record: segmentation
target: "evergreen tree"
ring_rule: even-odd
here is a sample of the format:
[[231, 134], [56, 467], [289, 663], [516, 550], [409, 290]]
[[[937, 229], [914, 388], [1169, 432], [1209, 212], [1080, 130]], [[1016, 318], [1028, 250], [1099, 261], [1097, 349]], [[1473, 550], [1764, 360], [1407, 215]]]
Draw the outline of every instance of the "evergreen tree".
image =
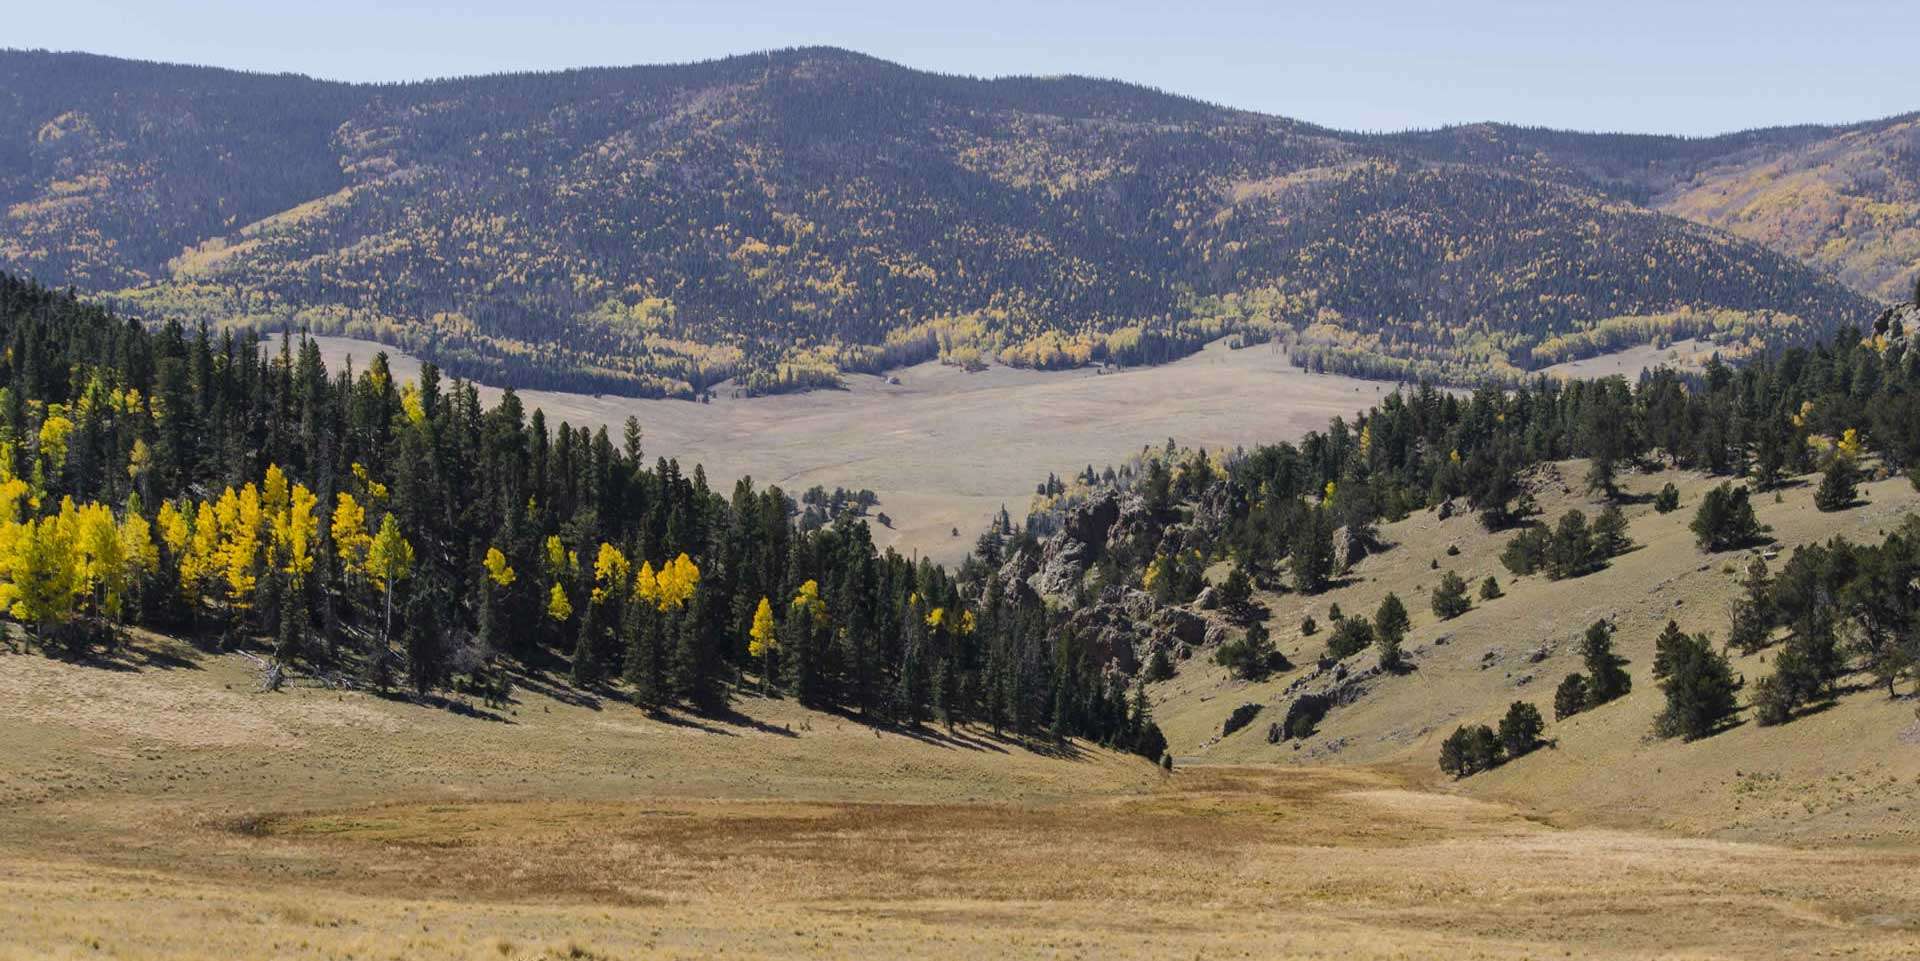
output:
[[1404, 638], [1410, 627], [1409, 613], [1396, 594], [1389, 593], [1382, 601], [1376, 612], [1374, 621], [1379, 660], [1382, 667], [1389, 670], [1399, 669], [1403, 664], [1402, 645]]
[[1538, 746], [1544, 727], [1544, 722], [1538, 709], [1528, 702], [1515, 700], [1499, 724], [1498, 737], [1506, 756], [1510, 759], [1520, 757], [1531, 752]]
[[1623, 667], [1628, 661], [1614, 653], [1612, 643], [1612, 627], [1604, 621], [1596, 621], [1586, 632], [1582, 640], [1581, 652], [1586, 667], [1587, 707], [1595, 707], [1625, 695], [1631, 691], [1631, 679]]
[[1554, 706], [1556, 721], [1563, 720], [1585, 710], [1589, 704], [1590, 698], [1585, 677], [1578, 673], [1569, 673], [1556, 688]]
[[1848, 458], [1836, 455], [1830, 459], [1814, 497], [1816, 508], [1823, 512], [1837, 512], [1852, 507], [1858, 499], [1857, 482], [1853, 466]]
[[1740, 686], [1724, 656], [1712, 648], [1705, 636], [1683, 634], [1674, 629], [1672, 639], [1663, 638], [1664, 645], [1655, 669], [1666, 698], [1666, 707], [1655, 722], [1656, 733], [1666, 737], [1678, 736], [1690, 741], [1706, 736], [1718, 728], [1737, 709], [1735, 695]]
[[1467, 582], [1453, 571], [1449, 570], [1442, 577], [1431, 596], [1431, 606], [1435, 615], [1442, 620], [1448, 620], [1459, 616], [1471, 609]]

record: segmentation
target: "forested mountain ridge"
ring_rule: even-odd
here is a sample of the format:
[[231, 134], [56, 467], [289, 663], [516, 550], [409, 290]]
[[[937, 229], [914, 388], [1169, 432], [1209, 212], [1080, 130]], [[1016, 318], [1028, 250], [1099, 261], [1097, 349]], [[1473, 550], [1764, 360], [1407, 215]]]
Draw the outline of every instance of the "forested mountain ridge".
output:
[[1431, 159], [1490, 165], [1575, 184], [1734, 233], [1827, 271], [1857, 290], [1887, 302], [1906, 299], [1920, 276], [1920, 115], [1907, 115], [1841, 126], [1799, 126], [1747, 131], [1706, 138], [1577, 133], [1486, 124], [1394, 136], [1387, 139]]
[[[922, 73], [845, 51], [807, 48], [688, 64], [362, 86], [42, 52], [0, 52], [1, 266], [101, 293], [138, 316], [366, 334], [422, 352], [457, 374], [525, 384], [689, 397], [731, 376], [753, 391], [831, 384], [840, 370], [875, 370], [933, 356], [1043, 366], [1165, 360], [1221, 334], [1297, 339], [1299, 362], [1384, 375], [1514, 379], [1531, 368], [1635, 339], [1716, 331], [1730, 353], [1815, 340], [1869, 302], [1816, 269], [1636, 204], [1606, 157], [1636, 155], [1638, 141], [1542, 133], [1548, 147], [1469, 150], [1473, 127], [1400, 138], [1350, 135], [1111, 82], [1080, 78], [979, 80]], [[1741, 147], [1736, 139], [1656, 144], [1659, 152], [1715, 158]], [[1756, 132], [1765, 142], [1812, 133]]]

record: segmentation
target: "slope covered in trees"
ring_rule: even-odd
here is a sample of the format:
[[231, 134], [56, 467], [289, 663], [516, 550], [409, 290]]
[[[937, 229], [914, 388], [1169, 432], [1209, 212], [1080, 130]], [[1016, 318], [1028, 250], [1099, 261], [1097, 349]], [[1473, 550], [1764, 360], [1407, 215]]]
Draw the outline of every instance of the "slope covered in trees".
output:
[[806, 49], [693, 64], [358, 86], [37, 52], [0, 52], [0, 200], [6, 207], [0, 266], [106, 294], [138, 317], [360, 334], [407, 347], [470, 379], [690, 397], [731, 376], [748, 391], [830, 385], [838, 371], [876, 369], [936, 356], [1039, 366], [1163, 361], [1221, 334], [1300, 340], [1300, 362], [1390, 376], [1501, 377], [1631, 341], [1714, 331], [1733, 352], [1812, 341], [1867, 304], [1832, 279], [1754, 245], [1634, 205], [1603, 180], [1413, 140], [1349, 135], [1113, 83], [1078, 78], [978, 80], [921, 73], [843, 51]]
[[1920, 117], [1909, 115], [1842, 126], [1807, 126], [1750, 131], [1709, 138], [1584, 134], [1487, 124], [1398, 136], [1390, 140], [1429, 159], [1487, 165], [1581, 186], [1726, 231], [1825, 270], [1856, 290], [1885, 301], [1905, 300], [1920, 277]]
[[792, 498], [744, 479], [725, 494], [668, 458], [645, 464], [639, 424], [619, 438], [548, 422], [511, 395], [483, 410], [471, 385], [426, 369], [417, 383], [396, 383], [382, 361], [361, 372], [327, 372], [312, 341], [262, 344], [249, 335], [192, 333], [173, 323], [156, 331], [22, 281], [0, 280], [0, 602], [42, 648], [77, 656], [116, 642], [121, 624], [139, 623], [216, 644], [270, 649], [273, 681], [294, 672], [367, 688], [458, 689], [501, 700], [515, 668], [565, 671], [580, 688], [615, 691], [642, 707], [723, 712], [744, 671], [811, 706], [847, 710], [883, 724], [977, 721], [1016, 732], [1090, 737], [1158, 758], [1162, 744], [1143, 704], [1033, 598], [1018, 598], [874, 547], [864, 520], [802, 528]]

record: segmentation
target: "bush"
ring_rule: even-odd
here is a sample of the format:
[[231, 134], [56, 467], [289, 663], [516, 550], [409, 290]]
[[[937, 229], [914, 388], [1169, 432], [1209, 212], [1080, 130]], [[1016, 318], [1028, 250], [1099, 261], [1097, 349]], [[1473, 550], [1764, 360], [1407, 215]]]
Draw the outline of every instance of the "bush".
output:
[[1286, 738], [1295, 739], [1304, 739], [1312, 735], [1316, 726], [1324, 717], [1332, 705], [1330, 701], [1325, 695], [1307, 694], [1297, 698], [1290, 704], [1282, 725], [1282, 730]]
[[1347, 618], [1339, 621], [1337, 626], [1329, 635], [1326, 647], [1327, 656], [1336, 660], [1343, 659], [1364, 650], [1373, 644], [1375, 639], [1373, 626], [1369, 621], [1359, 618]]
[[1471, 607], [1467, 583], [1455, 572], [1447, 571], [1442, 577], [1431, 597], [1431, 607], [1435, 615], [1443, 620], [1448, 620], [1466, 613]]
[[1479, 590], [1479, 597], [1484, 601], [1489, 601], [1503, 597], [1503, 592], [1497, 580], [1493, 575], [1489, 575], [1482, 583]]
[[1549, 549], [1552, 543], [1551, 533], [1541, 524], [1532, 524], [1515, 535], [1503, 551], [1500, 558], [1503, 565], [1516, 576], [1528, 576], [1541, 570], [1546, 566]]
[[1264, 706], [1258, 703], [1244, 703], [1233, 710], [1223, 724], [1222, 737], [1228, 736], [1250, 724], [1261, 711]]
[[1667, 482], [1657, 494], [1654, 499], [1654, 506], [1656, 511], [1661, 514], [1671, 513], [1679, 508], [1679, 492], [1673, 483]]
[[1485, 725], [1460, 726], [1443, 742], [1439, 763], [1441, 770], [1457, 778], [1465, 777], [1494, 767], [1501, 762], [1501, 744], [1493, 730]]
[[1149, 682], [1158, 682], [1170, 679], [1175, 675], [1175, 669], [1164, 647], [1156, 647], [1147, 665], [1144, 676], [1145, 680]]
[[1318, 625], [1313, 617], [1309, 615], [1303, 618], [1300, 625], [1300, 631], [1303, 637], [1310, 637], [1317, 633], [1318, 629]]
[[1291, 666], [1283, 655], [1273, 648], [1265, 624], [1255, 623], [1248, 628], [1242, 637], [1222, 644], [1215, 654], [1215, 661], [1243, 680], [1258, 680], [1277, 670], [1283, 670]]

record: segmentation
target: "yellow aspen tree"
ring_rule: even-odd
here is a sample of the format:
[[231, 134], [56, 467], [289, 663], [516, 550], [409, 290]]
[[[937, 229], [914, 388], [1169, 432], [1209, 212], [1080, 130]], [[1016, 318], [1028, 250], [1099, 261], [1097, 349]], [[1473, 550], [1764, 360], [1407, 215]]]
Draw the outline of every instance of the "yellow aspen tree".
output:
[[336, 496], [336, 505], [331, 522], [331, 535], [343, 570], [349, 573], [363, 569], [372, 540], [367, 530], [365, 510], [351, 493], [341, 492]]
[[620, 586], [627, 583], [631, 565], [624, 553], [609, 543], [602, 542], [599, 547], [594, 566], [595, 585], [591, 593], [591, 601], [596, 604], [602, 603]]
[[181, 579], [183, 592], [194, 603], [197, 610], [205, 591], [206, 582], [219, 572], [220, 527], [213, 505], [203, 501], [199, 503], [192, 529], [192, 540], [181, 562]]
[[295, 484], [289, 492], [285, 509], [273, 518], [272, 525], [276, 559], [280, 570], [287, 575], [291, 584], [296, 587], [302, 586], [316, 564], [314, 545], [318, 538], [319, 520], [316, 512], [318, 497], [303, 485]]
[[410, 575], [415, 558], [414, 549], [401, 533], [395, 516], [389, 512], [383, 519], [379, 534], [374, 537], [367, 554], [365, 571], [374, 584], [382, 591], [384, 612], [383, 621], [382, 644], [386, 645], [390, 632], [393, 586]]
[[564, 589], [560, 584], [556, 583], [550, 588], [546, 614], [554, 621], [563, 623], [571, 617], [573, 609]]
[[763, 659], [763, 689], [767, 672], [765, 661], [778, 644], [773, 613], [769, 599], [763, 596], [760, 600], [754, 614], [749, 634], [749, 656]]
[[644, 561], [634, 578], [633, 593], [635, 598], [646, 603], [657, 605], [660, 591], [658, 577], [650, 561]]
[[65, 528], [55, 516], [28, 522], [9, 566], [9, 613], [16, 619], [32, 626], [37, 639], [44, 639], [46, 630], [62, 625], [71, 615], [74, 598], [71, 561], [72, 547]]
[[489, 546], [483, 561], [483, 565], [490, 579], [501, 588], [510, 587], [518, 577], [515, 571], [510, 565], [504, 553], [497, 547]]

